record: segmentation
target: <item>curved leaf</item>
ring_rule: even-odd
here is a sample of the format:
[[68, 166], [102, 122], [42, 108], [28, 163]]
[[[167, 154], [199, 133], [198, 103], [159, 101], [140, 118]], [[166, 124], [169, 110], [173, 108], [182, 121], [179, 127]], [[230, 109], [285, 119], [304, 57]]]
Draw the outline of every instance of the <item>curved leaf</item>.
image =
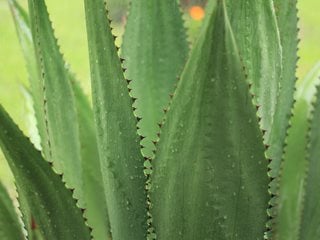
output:
[[[298, 31], [297, 24], [298, 26], [297, 7], [296, 9], [297, 0], [273, 0], [279, 29], [282, 52], [282, 75], [279, 84], [279, 93], [277, 97], [277, 108], [282, 110], [276, 111], [274, 119], [274, 126], [271, 130], [269, 135], [270, 143], [270, 148], [267, 154], [274, 160], [270, 166], [272, 170], [272, 177], [277, 177], [279, 173], [284, 145], [284, 140], [286, 136], [286, 130], [288, 127], [288, 121], [293, 104], [293, 100], [296, 78], [296, 69], [298, 57], [297, 55], [298, 43]], [[274, 191], [275, 185], [271, 187]]]
[[24, 237], [22, 231], [22, 227], [20, 223], [16, 212], [14, 208], [13, 203], [6, 190], [4, 186], [0, 183], [0, 238], [3, 240], [20, 240], [24, 239]]
[[[75, 188], [75, 196], [81, 200], [83, 199], [81, 170], [81, 161], [78, 123], [74, 97], [70, 82], [70, 76], [66, 70], [64, 62], [55, 38], [44, 0], [29, 0], [29, 10], [34, 47], [36, 55], [36, 60], [38, 68], [37, 77], [38, 82], [37, 85], [40, 89], [41, 99], [36, 99], [38, 102], [42, 116], [38, 121], [42, 121], [41, 125], [45, 126], [45, 132], [40, 132], [43, 152], [47, 161], [53, 162], [55, 170], [65, 173], [65, 179], [69, 187]], [[32, 92], [37, 91], [34, 88]], [[40, 131], [44, 129], [39, 128]]]
[[136, 127], [137, 121], [133, 115], [132, 104], [127, 87], [127, 83], [123, 75], [119, 58], [114, 43], [114, 38], [111, 33], [106, 11], [103, 0], [84, 0], [85, 6], [91, 73], [92, 91], [93, 103], [96, 122], [96, 129], [98, 137], [98, 147], [104, 183], [105, 194], [107, 201], [112, 237], [113, 240], [135, 239], [144, 239], [146, 234], [146, 206], [145, 177], [143, 171], [143, 166], [144, 160], [141, 154], [139, 145], [140, 139], [136, 131]]
[[142, 152], [151, 157], [154, 148], [152, 141], [156, 141], [159, 130], [158, 124], [162, 121], [164, 113], [163, 110], [168, 105], [169, 99], [169, 94], [173, 93], [175, 85], [185, 63], [188, 53], [188, 49], [187, 38], [183, 24], [181, 13], [177, 1], [173, 0], [133, 0], [127, 22], [121, 51], [121, 55], [125, 58], [124, 66], [127, 68], [126, 77], [132, 81], [129, 86], [132, 88], [132, 96], [138, 99], [134, 105], [137, 109], [136, 114], [143, 119], [138, 123], [140, 128], [139, 133], [146, 137], [141, 143], [146, 147]]
[[264, 156], [264, 148], [255, 108], [252, 101], [226, 11], [224, 1], [209, 1], [206, 25], [194, 49], [183, 73], [162, 131], [157, 154], [154, 163], [151, 192], [152, 212], [156, 234], [159, 239], [217, 239], [221, 240], [234, 239], [262, 239], [267, 219], [268, 191], [267, 162]]
[[[232, 25], [239, 50], [248, 75], [248, 80], [252, 85], [252, 91], [255, 96], [254, 100], [259, 107], [258, 115], [261, 117], [260, 126], [265, 131], [264, 138], [265, 144], [270, 145], [267, 156], [273, 160], [272, 165], [279, 165], [282, 154], [282, 148], [284, 140], [293, 98], [293, 92], [283, 92], [283, 88], [293, 87], [293, 82], [290, 86], [284, 84], [282, 76], [282, 48], [280, 40], [279, 30], [272, 0], [261, 1], [249, 0], [244, 0], [234, 1], [230, 0], [228, 3], [228, 12], [229, 10]], [[280, 104], [281, 98], [283, 98], [290, 104]], [[278, 173], [272, 171], [270, 176], [275, 177]], [[280, 112], [287, 117], [279, 116]], [[275, 131], [276, 135], [270, 134]]]
[[78, 83], [74, 80], [71, 81], [75, 97], [77, 110], [79, 123], [82, 162], [81, 165], [82, 169], [83, 185], [84, 198], [86, 210], [86, 216], [88, 220], [88, 224], [93, 228], [92, 233], [95, 239], [111, 239], [108, 212], [104, 192], [101, 169], [99, 158], [93, 112], [87, 98], [84, 94]]
[[33, 99], [32, 94], [29, 89], [29, 88], [23, 85], [20, 86], [20, 90], [22, 93], [24, 98], [26, 109], [25, 113], [26, 117], [26, 122], [28, 131], [27, 135], [29, 136], [30, 140], [35, 147], [36, 149], [41, 150], [41, 141], [37, 125], [37, 120], [35, 116], [34, 105], [34, 97]]
[[[16, 0], [8, 0], [11, 12], [15, 23], [17, 34], [22, 50], [25, 61], [28, 74], [29, 77], [30, 89], [33, 101], [33, 106], [35, 114], [37, 121], [37, 127], [40, 137], [43, 142], [46, 138], [46, 132], [44, 107], [43, 103], [44, 95], [42, 85], [42, 81], [39, 76], [38, 73], [37, 58], [36, 60], [35, 52], [32, 35], [30, 27], [30, 23], [29, 18], [25, 10], [20, 6]], [[44, 143], [41, 143], [40, 139], [41, 146], [44, 147]]]
[[[84, 205], [86, 208], [86, 216], [88, 219], [88, 224], [93, 227], [92, 235], [97, 239], [109, 239], [109, 228], [107, 211], [102, 182], [102, 176], [97, 147], [96, 135], [94, 125], [94, 121], [93, 112], [86, 96], [74, 76], [65, 65], [65, 70], [69, 75], [69, 79], [71, 83], [73, 92], [75, 96], [75, 100], [78, 120], [79, 124], [81, 163], [81, 169], [83, 181], [83, 197]], [[10, 5], [16, 25], [16, 27], [20, 42], [25, 58], [32, 92], [35, 111], [37, 119], [37, 126], [40, 130], [42, 137], [45, 138], [46, 132], [42, 129], [41, 124], [44, 117], [41, 111], [41, 108], [43, 101], [37, 88], [37, 85], [41, 84], [37, 72], [36, 58], [32, 39], [30, 26], [27, 14], [19, 4], [14, 0], [10, 0]]]
[[303, 208], [301, 227], [299, 239], [302, 240], [306, 239], [311, 240], [316, 240], [320, 238], [320, 176], [320, 163], [319, 159], [320, 155], [320, 130], [319, 126], [320, 118], [320, 92], [318, 86], [317, 95], [317, 99], [314, 105], [315, 108], [312, 120], [311, 125], [308, 142], [307, 156], [308, 164], [308, 171], [306, 180], [305, 191], [304, 210]]
[[29, 233], [37, 227], [45, 239], [59, 240], [62, 239], [90, 239], [90, 233], [89, 229], [86, 225], [80, 209], [76, 206], [76, 202], [72, 195], [72, 191], [66, 189], [61, 177], [53, 172], [49, 164], [42, 158], [41, 153], [37, 151], [29, 141], [12, 121], [0, 105], [0, 145], [3, 151], [15, 178], [20, 201], [20, 206], [24, 219], [25, 226]]
[[[319, 66], [317, 66], [303, 81], [299, 86], [296, 96], [296, 103], [294, 107], [291, 120], [291, 124], [286, 141], [287, 146], [284, 153], [282, 169], [280, 177], [278, 208], [278, 212], [276, 222], [275, 230], [277, 240], [285, 240], [290, 239], [295, 240], [300, 239], [299, 234], [303, 220], [302, 215], [305, 203], [304, 200], [306, 192], [306, 186], [307, 174], [309, 166], [309, 162], [308, 155], [312, 154], [312, 148], [310, 149], [311, 153], [308, 153], [307, 146], [314, 143], [309, 143], [308, 138], [308, 134], [310, 127], [310, 120], [312, 109], [312, 102], [316, 93], [316, 85], [318, 85], [320, 81], [316, 75], [319, 71]], [[307, 209], [311, 207], [312, 203], [308, 200], [307, 205]], [[306, 210], [313, 213], [314, 213], [315, 209]], [[317, 134], [315, 129], [311, 134]], [[309, 224], [311, 219], [305, 219]], [[312, 192], [315, 186], [312, 184]], [[301, 238], [305, 240], [310, 238]], [[315, 137], [311, 135], [311, 139]], [[309, 167], [317, 167], [311, 165]], [[312, 195], [307, 198], [310, 199]]]

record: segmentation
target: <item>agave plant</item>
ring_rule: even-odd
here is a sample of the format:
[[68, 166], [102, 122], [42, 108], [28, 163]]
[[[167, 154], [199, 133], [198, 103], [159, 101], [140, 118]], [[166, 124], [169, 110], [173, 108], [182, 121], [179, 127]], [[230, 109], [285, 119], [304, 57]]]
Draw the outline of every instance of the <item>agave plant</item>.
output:
[[4, 109], [0, 106], [0, 144], [15, 178], [20, 215], [16, 215], [15, 208], [4, 188], [0, 185], [0, 238], [10, 240], [27, 239], [68, 240], [90, 239], [137, 240], [147, 239], [174, 240], [178, 239], [191, 240], [249, 240], [264, 239], [287, 240], [311, 240], [320, 238], [320, 139], [320, 92], [316, 90], [320, 69], [318, 65], [299, 85], [295, 93], [298, 34], [296, 0], [209, 0], [206, 9], [206, 17], [197, 40], [190, 48], [178, 3], [174, 0], [132, 0], [121, 48], [116, 47], [106, 4], [103, 0], [84, 0], [91, 74], [93, 109], [63, 57], [57, 43], [44, 0], [29, 0], [29, 14], [14, 0], [9, 0], [28, 70], [31, 96], [41, 144], [36, 149], [33, 135], [30, 140], [24, 136]]

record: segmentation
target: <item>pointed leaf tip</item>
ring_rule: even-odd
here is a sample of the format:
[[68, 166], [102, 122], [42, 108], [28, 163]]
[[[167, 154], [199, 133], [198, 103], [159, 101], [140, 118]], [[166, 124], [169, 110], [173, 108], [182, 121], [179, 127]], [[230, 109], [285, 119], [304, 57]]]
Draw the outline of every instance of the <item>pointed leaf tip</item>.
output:
[[214, 238], [223, 240], [232, 239], [235, 235], [239, 239], [261, 239], [267, 222], [268, 191], [267, 162], [265, 158], [262, 136], [256, 115], [256, 110], [252, 102], [247, 83], [243, 72], [239, 54], [226, 11], [224, 1], [210, 1], [208, 7], [208, 13], [203, 30], [187, 64], [181, 78], [161, 132], [161, 137], [157, 147], [157, 154], [153, 162], [153, 172], [151, 176], [152, 181], [150, 194], [152, 202], [151, 212], [157, 239], [209, 239]]

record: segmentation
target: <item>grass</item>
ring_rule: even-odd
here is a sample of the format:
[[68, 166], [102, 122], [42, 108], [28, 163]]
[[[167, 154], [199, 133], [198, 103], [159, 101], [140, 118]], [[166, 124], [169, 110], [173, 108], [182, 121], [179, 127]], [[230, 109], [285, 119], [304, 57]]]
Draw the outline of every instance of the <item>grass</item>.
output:
[[[0, 0], [0, 98], [0, 102], [10, 113], [23, 130], [27, 130], [27, 126], [25, 116], [27, 109], [19, 86], [27, 83], [27, 75], [15, 30], [8, 6], [7, 0]], [[83, 2], [78, 0], [59, 1], [53, 0], [46, 0], [60, 45], [66, 59], [72, 66], [73, 71], [76, 73], [87, 93], [89, 93], [89, 70], [88, 59]], [[317, 9], [320, 9], [320, 0], [300, 0], [298, 5], [299, 9], [300, 23], [300, 37], [302, 40], [300, 44], [299, 56], [301, 57], [297, 74], [301, 78], [305, 75], [320, 58], [320, 29], [318, 26], [320, 22], [320, 18]], [[11, 185], [11, 174], [0, 152], [0, 179], [6, 185]], [[124, 3], [118, 0], [113, 4], [124, 5]], [[21, 0], [24, 6], [27, 6], [27, 0]]]

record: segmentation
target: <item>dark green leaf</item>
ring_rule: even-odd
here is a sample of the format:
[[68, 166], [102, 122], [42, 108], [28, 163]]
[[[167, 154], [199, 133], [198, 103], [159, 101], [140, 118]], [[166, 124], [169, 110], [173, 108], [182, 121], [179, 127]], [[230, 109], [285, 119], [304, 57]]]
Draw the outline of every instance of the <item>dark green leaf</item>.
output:
[[152, 202], [152, 213], [156, 234], [159, 239], [217, 239], [221, 240], [238, 239], [262, 239], [267, 219], [268, 191], [267, 162], [264, 156], [264, 148], [255, 108], [251, 99], [237, 48], [223, 1], [210, 1], [205, 26], [187, 64], [180, 81], [161, 134], [157, 155], [154, 161], [154, 172], [152, 176], [151, 198]]
[[41, 153], [37, 151], [29, 141], [12, 121], [1, 105], [0, 107], [0, 145], [3, 151], [15, 178], [19, 196], [19, 200], [25, 226], [29, 233], [38, 228], [44, 238], [52, 240], [71, 239], [77, 240], [82, 239], [90, 239], [90, 232], [83, 219], [81, 210], [76, 206], [76, 202], [72, 196], [72, 192], [66, 188], [60, 176], [55, 173], [47, 162], [43, 160]]
[[144, 239], [146, 234], [146, 206], [145, 179], [143, 168], [144, 159], [142, 157], [139, 144], [140, 139], [136, 131], [136, 127], [137, 121], [133, 115], [132, 106], [132, 100], [129, 95], [126, 82], [121, 67], [120, 60], [117, 53], [103, 0], [85, 0], [85, 6], [91, 73], [92, 93], [98, 139], [98, 147], [104, 183], [112, 235], [112, 240], [139, 239]]
[[20, 240], [24, 239], [24, 237], [22, 231], [22, 227], [20, 223], [16, 212], [14, 208], [13, 203], [6, 190], [4, 186], [0, 183], [0, 239], [5, 240]]

